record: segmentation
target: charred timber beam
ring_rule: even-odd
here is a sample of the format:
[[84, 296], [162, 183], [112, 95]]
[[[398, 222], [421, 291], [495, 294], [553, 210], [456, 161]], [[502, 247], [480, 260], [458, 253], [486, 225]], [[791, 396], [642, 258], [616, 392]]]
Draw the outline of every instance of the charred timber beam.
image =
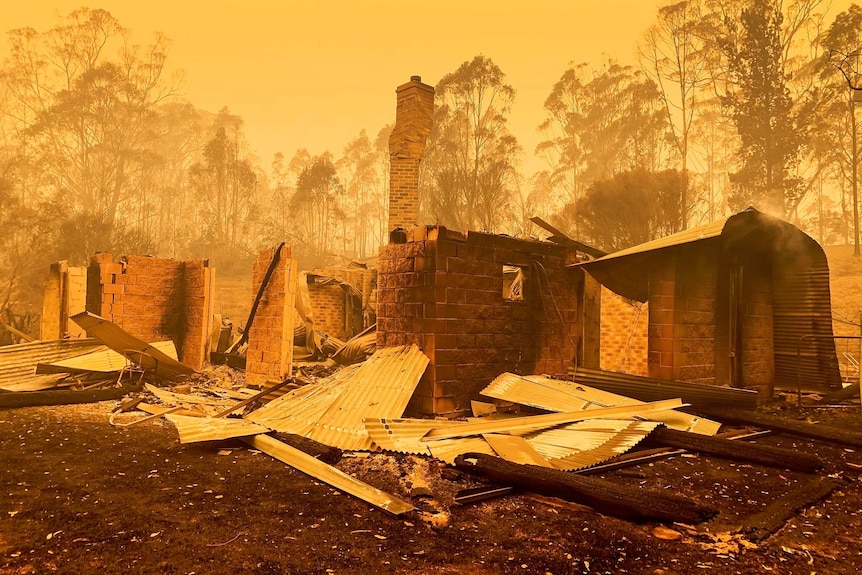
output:
[[811, 473], [823, 467], [822, 461], [815, 456], [789, 449], [754, 444], [674, 430], [663, 427], [659, 427], [652, 432], [646, 441], [655, 444], [728, 459]]
[[339, 462], [342, 458], [343, 453], [341, 449], [329, 446], [312, 439], [303, 437], [299, 435], [287, 433], [275, 433], [271, 435], [280, 441], [293, 447], [327, 464], [333, 465]]
[[602, 513], [629, 520], [699, 523], [716, 515], [715, 510], [684, 497], [659, 491], [625, 487], [606, 480], [582, 477], [558, 470], [532, 465], [515, 464], [490, 455], [471, 453], [458, 456], [454, 462], [457, 469], [484, 477], [495, 483], [514, 486], [532, 492], [589, 506]]
[[804, 485], [773, 502], [762, 511], [747, 518], [743, 523], [741, 530], [748, 538], [754, 541], [759, 541], [765, 539], [780, 529], [786, 521], [792, 517], [798, 510], [811, 505], [825, 498], [840, 485], [837, 481], [831, 480], [813, 479]]
[[54, 390], [0, 393], [0, 408], [11, 408], [91, 403], [119, 399], [127, 394], [143, 390], [140, 385], [128, 385], [120, 387], [113, 387], [105, 389], [77, 391], [67, 390]]
[[696, 411], [710, 418], [729, 423], [756, 426], [778, 432], [821, 441], [862, 448], [862, 433], [858, 430], [853, 430], [801, 422], [748, 410], [736, 410], [712, 408], [700, 408]]

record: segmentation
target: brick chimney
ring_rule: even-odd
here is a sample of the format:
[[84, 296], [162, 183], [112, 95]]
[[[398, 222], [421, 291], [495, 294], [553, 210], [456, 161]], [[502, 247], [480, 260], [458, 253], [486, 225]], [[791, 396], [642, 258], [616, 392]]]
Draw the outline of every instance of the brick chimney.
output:
[[421, 82], [421, 76], [411, 76], [410, 81], [396, 88], [397, 97], [396, 122], [389, 141], [390, 161], [390, 186], [388, 227], [390, 231], [398, 227], [409, 229], [418, 224], [419, 193], [418, 186], [419, 166], [427, 138], [433, 124], [434, 100], [434, 88]]

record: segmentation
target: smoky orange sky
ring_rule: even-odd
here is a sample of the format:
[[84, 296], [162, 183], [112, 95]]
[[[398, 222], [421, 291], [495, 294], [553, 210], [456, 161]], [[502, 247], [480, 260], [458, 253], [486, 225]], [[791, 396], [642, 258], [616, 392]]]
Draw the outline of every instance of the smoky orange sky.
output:
[[[42, 32], [53, 25], [57, 18], [83, 5], [109, 10], [142, 44], [157, 30], [171, 38], [170, 67], [184, 70], [183, 96], [200, 108], [215, 112], [224, 106], [245, 119], [248, 141], [264, 167], [268, 168], [275, 152], [281, 151], [289, 159], [297, 148], [306, 146], [313, 155], [328, 149], [338, 156], [345, 144], [365, 128], [372, 139], [381, 127], [395, 120], [395, 87], [417, 74], [430, 85], [479, 53], [491, 58], [505, 73], [518, 94], [510, 118], [510, 128], [525, 150], [527, 171], [543, 168], [531, 154], [540, 139], [535, 127], [542, 121], [542, 104], [569, 62], [599, 62], [606, 55], [635, 65], [638, 44], [663, 1], [645, 0], [315, 0], [107, 0], [97, 3], [60, 0], [31, 0], [3, 3], [3, 31], [28, 25]], [[840, 0], [831, 3], [833, 16], [852, 2]], [[2, 57], [8, 46], [3, 39]]]

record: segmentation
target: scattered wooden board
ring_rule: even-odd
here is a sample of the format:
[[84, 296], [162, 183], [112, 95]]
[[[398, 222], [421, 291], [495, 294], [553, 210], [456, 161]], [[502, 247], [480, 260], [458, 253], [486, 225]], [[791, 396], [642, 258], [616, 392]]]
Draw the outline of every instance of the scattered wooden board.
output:
[[393, 515], [397, 516], [415, 509], [412, 505], [348, 475], [337, 469], [299, 450], [266, 435], [257, 435], [241, 439], [255, 448], [318, 480], [369, 503]]

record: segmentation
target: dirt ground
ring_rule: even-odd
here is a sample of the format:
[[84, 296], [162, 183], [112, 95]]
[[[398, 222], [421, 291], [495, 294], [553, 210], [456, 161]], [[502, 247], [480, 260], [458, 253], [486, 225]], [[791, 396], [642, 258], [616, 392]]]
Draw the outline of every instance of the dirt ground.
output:
[[[336, 466], [373, 485], [413, 502], [427, 517], [434, 513], [444, 521], [433, 527], [417, 513], [396, 518], [306, 476], [237, 441], [180, 445], [171, 423], [156, 419], [128, 429], [112, 428], [107, 420], [115, 401], [88, 405], [23, 408], [0, 412], [0, 574], [83, 573], [199, 574], [382, 573], [560, 574], [585, 573], [847, 574], [862, 571], [862, 487], [859, 452], [775, 434], [756, 441], [820, 455], [828, 465], [818, 476], [839, 478], [843, 485], [826, 500], [799, 513], [779, 532], [756, 546], [733, 532], [743, 519], [811, 478], [803, 474], [698, 456], [681, 456], [610, 472], [601, 477], [627, 485], [672, 490], [719, 509], [717, 518], [692, 530], [670, 524], [683, 538], [669, 541], [655, 536], [657, 524], [638, 524], [603, 516], [585, 507], [523, 494], [461, 507], [452, 502], [457, 490], [481, 484], [472, 478], [445, 470], [436, 462], [415, 457], [368, 454], [345, 458]], [[778, 404], [785, 415], [860, 429], [859, 403], [852, 407], [800, 411]], [[434, 498], [410, 496], [410, 476], [417, 472], [427, 477]]]

